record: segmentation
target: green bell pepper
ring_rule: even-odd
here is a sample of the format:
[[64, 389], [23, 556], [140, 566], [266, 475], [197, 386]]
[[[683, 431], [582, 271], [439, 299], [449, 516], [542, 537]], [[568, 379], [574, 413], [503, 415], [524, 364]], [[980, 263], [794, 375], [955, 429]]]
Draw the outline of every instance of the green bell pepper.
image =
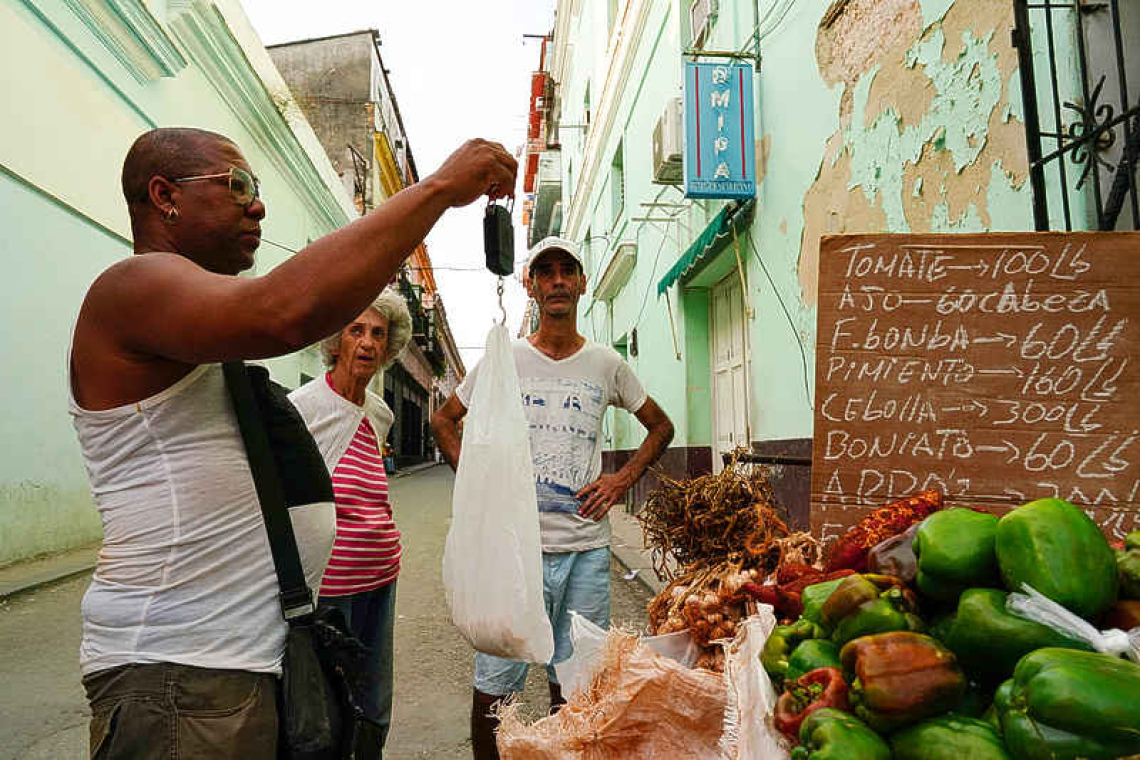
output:
[[852, 612], [838, 622], [831, 636], [832, 641], [839, 647], [858, 637], [901, 630], [920, 631], [924, 628], [921, 620], [911, 612], [901, 589], [891, 589], [875, 599], [863, 603]]
[[822, 624], [825, 629], [832, 630], [842, 620], [851, 614], [864, 603], [877, 599], [880, 595], [880, 588], [869, 579], [860, 574], [845, 577], [824, 602], [821, 608]]
[[1015, 758], [1031, 760], [1046, 758], [1053, 760], [1104, 760], [1140, 753], [1140, 665], [1106, 654], [1045, 647], [1025, 656], [1018, 664], [1011, 679], [998, 689], [995, 700], [1006, 745]]
[[927, 627], [926, 634], [934, 638], [945, 643], [956, 621], [956, 610], [949, 613], [938, 616], [934, 618], [932, 623]]
[[940, 643], [926, 635], [905, 631], [895, 631], [855, 639], [843, 647], [840, 654], [844, 670], [855, 675], [848, 695], [854, 714], [878, 731], [888, 731], [947, 711], [960, 701], [967, 688], [967, 681], [953, 654]]
[[960, 716], [974, 718], [982, 718], [987, 710], [992, 706], [992, 688], [983, 686], [975, 682], [971, 681], [962, 697], [949, 711]]
[[1117, 597], [1118, 574], [1115, 556], [1099, 527], [1080, 509], [1061, 499], [1045, 498], [1031, 502], [1013, 510], [999, 520], [994, 543], [1000, 570], [1006, 589], [1019, 592], [1023, 583], [1027, 583], [1042, 594], [1088, 620], [1096, 618], [1110, 606]]
[[793, 681], [813, 670], [826, 667], [840, 668], [839, 648], [832, 642], [826, 639], [809, 639], [798, 644], [788, 658], [785, 676], [785, 681]]
[[775, 627], [765, 643], [760, 659], [762, 665], [777, 687], [783, 684], [789, 667], [789, 658], [794, 649], [803, 641], [821, 637], [823, 633], [819, 626], [802, 618], [794, 623]]
[[800, 745], [791, 752], [791, 760], [891, 760], [891, 753], [887, 744], [865, 724], [853, 715], [833, 708], [822, 708], [811, 713], [802, 723], [799, 732]]
[[965, 590], [960, 597], [953, 625], [947, 633], [944, 642], [968, 671], [992, 682], [1003, 680], [1010, 675], [1021, 658], [1032, 651], [1045, 647], [1057, 647], [1090, 650], [1089, 646], [1081, 640], [1070, 638], [1049, 627], [1013, 614], [1006, 610], [1007, 593], [998, 589], [977, 588]]
[[801, 595], [801, 599], [803, 606], [802, 618], [822, 626], [823, 622], [822, 608], [824, 603], [846, 578], [838, 578], [833, 580], [811, 585], [804, 588]]
[[914, 583], [923, 594], [942, 601], [955, 601], [965, 588], [977, 586], [995, 586], [1000, 584], [997, 562], [994, 550], [994, 539], [999, 519], [993, 515], [964, 508], [950, 508], [933, 514], [922, 522], [914, 537], [913, 548], [917, 558], [917, 574]]
[[1117, 553], [1117, 565], [1119, 580], [1119, 596], [1123, 599], [1140, 600], [1140, 531], [1134, 531], [1125, 538], [1125, 550]]
[[1002, 729], [1001, 722], [1001, 715], [999, 711], [999, 706], [1002, 705], [1008, 706], [1010, 695], [1013, 685], [1012, 678], [1002, 683], [994, 693], [992, 702], [981, 718], [991, 725], [994, 729], [1000, 733]]
[[1000, 736], [990, 723], [973, 718], [951, 713], [929, 719], [894, 733], [889, 739], [894, 760], [1011, 760]]
[[995, 731], [1000, 733], [1001, 729], [1001, 724], [995, 700], [986, 710], [981, 717], [982, 720], [993, 727]]
[[1124, 550], [1129, 551], [1135, 549], [1140, 549], [1140, 530], [1136, 530], [1127, 535], [1124, 541]]

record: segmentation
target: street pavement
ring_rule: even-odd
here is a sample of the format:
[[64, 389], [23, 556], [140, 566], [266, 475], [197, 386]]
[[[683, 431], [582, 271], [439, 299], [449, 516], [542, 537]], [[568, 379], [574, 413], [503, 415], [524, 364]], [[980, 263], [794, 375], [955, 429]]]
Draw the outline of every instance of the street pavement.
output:
[[[450, 622], [441, 579], [441, 560], [449, 521], [452, 472], [438, 465], [392, 481], [391, 495], [405, 547], [397, 593], [395, 652], [395, 700], [393, 725], [384, 757], [393, 760], [420, 758], [458, 759], [470, 757], [468, 721], [471, 701], [472, 650]], [[86, 757], [87, 707], [79, 679], [77, 656], [80, 634], [79, 604], [90, 574], [74, 575], [75, 556], [60, 558], [63, 579], [0, 598], [0, 745], [0, 760], [63, 760]], [[642, 629], [646, 621], [645, 608], [652, 594], [646, 582], [656, 585], [642, 551], [635, 521], [623, 514], [615, 514], [615, 555], [639, 571], [636, 578], [627, 578], [626, 567], [615, 561], [612, 570], [612, 622]], [[549, 703], [543, 668], [532, 668], [522, 700], [530, 715], [541, 715]], [[6, 578], [20, 572], [11, 568], [0, 570], [0, 590]]]

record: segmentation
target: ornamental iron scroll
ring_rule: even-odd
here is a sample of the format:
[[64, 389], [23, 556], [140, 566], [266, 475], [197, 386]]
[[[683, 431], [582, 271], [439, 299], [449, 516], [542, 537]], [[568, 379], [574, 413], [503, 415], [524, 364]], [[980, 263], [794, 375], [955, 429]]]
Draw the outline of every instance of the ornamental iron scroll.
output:
[[1136, 168], [1140, 163], [1140, 59], [1140, 5], [1134, 2], [1074, 0], [1070, 2], [1014, 0], [1013, 42], [1018, 54], [1035, 229], [1140, 230], [1140, 197], [1137, 192]]

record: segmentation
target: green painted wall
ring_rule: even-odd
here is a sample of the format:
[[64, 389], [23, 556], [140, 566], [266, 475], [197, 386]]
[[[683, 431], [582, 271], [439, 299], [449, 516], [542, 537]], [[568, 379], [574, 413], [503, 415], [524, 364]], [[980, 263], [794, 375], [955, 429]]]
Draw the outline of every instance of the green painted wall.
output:
[[9, 358], [0, 374], [5, 392], [5, 423], [1, 432], [4, 456], [0, 457], [0, 558], [14, 558], [89, 542], [100, 535], [99, 517], [92, 507], [85, 473], [68, 415], [65, 376], [66, 348], [79, 302], [66, 303], [66, 295], [81, 292], [107, 262], [113, 261], [130, 251], [124, 241], [94, 227], [88, 220], [53, 203], [7, 174], [0, 174], [0, 208], [9, 220], [37, 220], [37, 225], [6, 223], [0, 246], [5, 267], [5, 330], [0, 333], [0, 352]]
[[[748, 327], [752, 360], [752, 428], [754, 440], [808, 438], [812, 435], [818, 239], [824, 234], [878, 231], [909, 232], [1031, 229], [1032, 221], [1016, 53], [1010, 43], [1013, 5], [1006, 0], [797, 0], [762, 0], [759, 5], [762, 66], [756, 80], [758, 194], [751, 231], [740, 238], [749, 301], [755, 314]], [[654, 286], [722, 207], [723, 201], [686, 202], [677, 190], [652, 183], [652, 133], [668, 99], [681, 95], [682, 51], [689, 41], [688, 2], [635, 0], [619, 4], [620, 27], [607, 28], [607, 4], [598, 0], [561, 0], [555, 36], [555, 78], [560, 84], [561, 123], [585, 124], [584, 98], [589, 86], [590, 130], [562, 130], [564, 235], [582, 241], [590, 230], [590, 285], [580, 329], [602, 342], [637, 328], [640, 352], [632, 364], [678, 426], [675, 445], [702, 446], [712, 442], [707, 286], [736, 266], [731, 245], [697, 277], [672, 287], [675, 329]], [[705, 49], [740, 50], [749, 46], [754, 29], [752, 0], [722, 0]], [[611, 303], [589, 304], [589, 296], [618, 242], [637, 241], [637, 267]], [[613, 215], [612, 156], [621, 143], [625, 208]], [[1061, 72], [1062, 97], [1074, 92], [1071, 46], [1060, 55], [1070, 68]], [[637, 217], [674, 215], [670, 222], [637, 222]], [[646, 207], [643, 202], [677, 203], [686, 207]], [[674, 329], [683, 360], [674, 358]]]
[[[171, 75], [139, 79], [136, 63], [155, 64], [145, 55], [118, 57], [77, 10], [82, 3], [11, 0], [0, 5], [0, 64], [9, 74], [0, 85], [0, 98], [10, 105], [0, 125], [0, 245], [6, 288], [0, 314], [6, 328], [0, 336], [0, 351], [9, 358], [4, 367], [4, 423], [0, 439], [0, 564], [97, 541], [102, 533], [67, 410], [66, 360], [71, 328], [88, 285], [108, 265], [130, 254], [129, 223], [119, 187], [121, 164], [129, 145], [140, 133], [156, 125], [199, 126], [234, 138], [259, 176], [269, 215], [263, 223], [264, 238], [295, 250], [346, 222], [353, 208], [310, 128], [292, 115], [288, 123], [277, 113], [274, 97], [283, 87], [235, 0], [224, 0], [179, 14], [155, 5], [154, 28], [162, 31], [149, 42], [181, 51], [185, 64]], [[312, 359], [297, 354], [268, 362], [277, 380], [293, 386]], [[291, 254], [264, 241], [254, 273], [264, 273]], [[212, 54], [203, 56], [203, 40], [210, 41]]]

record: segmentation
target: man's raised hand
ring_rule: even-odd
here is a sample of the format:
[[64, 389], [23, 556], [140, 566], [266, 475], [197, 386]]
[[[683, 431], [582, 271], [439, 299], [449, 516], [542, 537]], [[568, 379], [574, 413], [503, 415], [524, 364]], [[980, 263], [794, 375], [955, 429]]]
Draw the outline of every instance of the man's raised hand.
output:
[[514, 195], [518, 163], [501, 144], [480, 139], [471, 139], [459, 147], [429, 179], [443, 187], [451, 206], [456, 207], [468, 205], [484, 194], [491, 200]]

